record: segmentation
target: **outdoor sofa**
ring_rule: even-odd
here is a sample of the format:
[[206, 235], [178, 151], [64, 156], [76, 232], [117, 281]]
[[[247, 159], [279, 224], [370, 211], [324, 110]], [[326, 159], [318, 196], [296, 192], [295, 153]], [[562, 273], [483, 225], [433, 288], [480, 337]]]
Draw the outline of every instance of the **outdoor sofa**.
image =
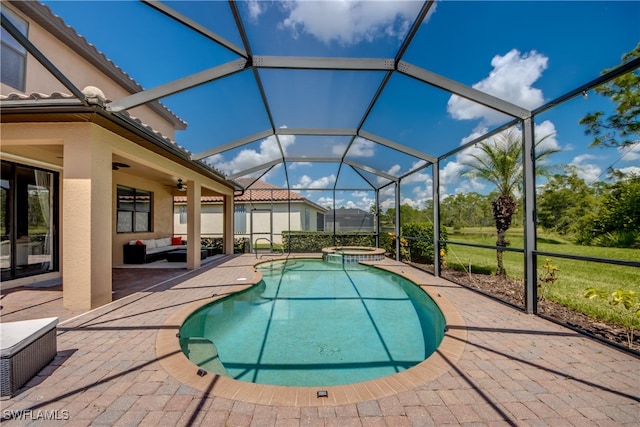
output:
[[186, 246], [180, 237], [168, 237], [164, 238], [139, 240], [132, 240], [123, 246], [123, 260], [124, 264], [143, 264], [157, 261], [162, 259], [166, 259], [168, 253], [179, 250], [186, 250]]

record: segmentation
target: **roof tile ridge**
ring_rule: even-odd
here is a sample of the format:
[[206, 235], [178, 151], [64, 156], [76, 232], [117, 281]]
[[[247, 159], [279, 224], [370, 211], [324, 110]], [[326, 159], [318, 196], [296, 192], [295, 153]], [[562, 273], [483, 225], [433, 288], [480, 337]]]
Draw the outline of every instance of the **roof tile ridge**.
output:
[[0, 95], [0, 100], [27, 100], [32, 99], [36, 100], [43, 99], [71, 99], [76, 98], [74, 95], [56, 91], [49, 94], [38, 92], [32, 92], [28, 93], [18, 92], [12, 92], [6, 95]]
[[[76, 38], [93, 51], [120, 74], [128, 80], [141, 91], [145, 90], [143, 86], [108, 57], [93, 44], [87, 40], [84, 36], [77, 32], [76, 29], [66, 23], [60, 16], [55, 14], [49, 7], [49, 6], [38, 1], [37, 3], [41, 5], [54, 20], [58, 22], [60, 28], [65, 28], [67, 32], [71, 33], [70, 35]], [[186, 125], [186, 122], [178, 116], [170, 109], [165, 105], [159, 101], [155, 101], [159, 104], [177, 120]]]

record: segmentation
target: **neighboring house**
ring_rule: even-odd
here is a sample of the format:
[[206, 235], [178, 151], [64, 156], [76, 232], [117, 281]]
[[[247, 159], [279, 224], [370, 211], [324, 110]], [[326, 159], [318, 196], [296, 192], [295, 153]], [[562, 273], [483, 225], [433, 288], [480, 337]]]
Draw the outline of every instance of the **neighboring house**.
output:
[[364, 232], [364, 231], [371, 232], [375, 231], [374, 215], [373, 214], [357, 208], [339, 208], [341, 209], [331, 210], [325, 214], [325, 230], [339, 232], [351, 231]]
[[180, 178], [188, 185], [187, 206], [192, 225], [186, 232], [188, 243], [187, 268], [197, 268], [200, 263], [200, 197], [216, 197], [223, 202], [225, 215], [220, 220], [220, 232], [225, 238], [224, 251], [233, 252], [233, 194], [242, 188], [205, 164], [191, 160], [189, 153], [173, 142], [175, 131], [185, 129], [185, 123], [160, 103], [152, 102], [123, 113], [111, 113], [104, 107], [110, 102], [143, 91], [139, 85], [42, 4], [34, 1], [3, 1], [2, 14], [12, 25], [3, 26], [1, 44], [1, 90], [0, 97], [1, 131], [0, 150], [2, 173], [0, 195], [1, 274], [3, 288], [45, 280], [62, 280], [64, 307], [74, 310], [87, 310], [110, 302], [112, 297], [112, 267], [123, 262], [123, 245], [136, 240], [173, 236], [173, 196], [179, 194], [175, 186]]
[[[324, 217], [326, 209], [307, 199], [299, 193], [280, 188], [260, 180], [253, 183], [252, 179], [241, 178], [236, 181], [241, 184], [249, 186], [243, 193], [235, 196], [234, 223], [234, 232], [236, 237], [248, 237], [253, 246], [257, 239], [266, 239], [279, 245], [282, 241], [282, 234], [288, 231], [320, 231], [324, 229]], [[222, 199], [218, 197], [202, 197], [201, 220], [202, 236], [220, 236], [222, 232]], [[174, 198], [174, 229], [177, 234], [186, 234], [187, 219], [186, 214], [186, 197], [178, 196]], [[259, 244], [268, 243], [263, 240]]]

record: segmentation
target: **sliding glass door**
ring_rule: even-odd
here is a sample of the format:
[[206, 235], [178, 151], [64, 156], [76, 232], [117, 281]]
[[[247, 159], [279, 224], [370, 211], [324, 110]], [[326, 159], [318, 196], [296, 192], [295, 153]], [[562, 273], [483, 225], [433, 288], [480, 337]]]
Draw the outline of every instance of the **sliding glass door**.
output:
[[0, 261], [2, 280], [9, 280], [58, 270], [56, 230], [58, 198], [57, 191], [58, 173], [3, 161], [2, 168], [0, 202], [0, 236], [1, 240]]

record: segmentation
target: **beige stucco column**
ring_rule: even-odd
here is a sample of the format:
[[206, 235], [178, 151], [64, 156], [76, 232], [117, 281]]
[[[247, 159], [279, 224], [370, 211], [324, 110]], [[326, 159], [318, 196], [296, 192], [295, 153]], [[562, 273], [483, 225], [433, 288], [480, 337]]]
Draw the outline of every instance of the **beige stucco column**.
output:
[[88, 310], [110, 302], [112, 298], [112, 169], [112, 155], [110, 145], [99, 140], [105, 136], [88, 127], [64, 140], [64, 167], [62, 217], [63, 231], [62, 235], [63, 257], [63, 304], [66, 309], [75, 310]]
[[201, 246], [201, 184], [196, 181], [188, 181], [187, 184], [187, 269], [195, 269], [201, 266], [200, 254]]
[[224, 246], [223, 250], [225, 254], [234, 254], [234, 198], [233, 194], [231, 195], [225, 195], [223, 201], [223, 242]]

